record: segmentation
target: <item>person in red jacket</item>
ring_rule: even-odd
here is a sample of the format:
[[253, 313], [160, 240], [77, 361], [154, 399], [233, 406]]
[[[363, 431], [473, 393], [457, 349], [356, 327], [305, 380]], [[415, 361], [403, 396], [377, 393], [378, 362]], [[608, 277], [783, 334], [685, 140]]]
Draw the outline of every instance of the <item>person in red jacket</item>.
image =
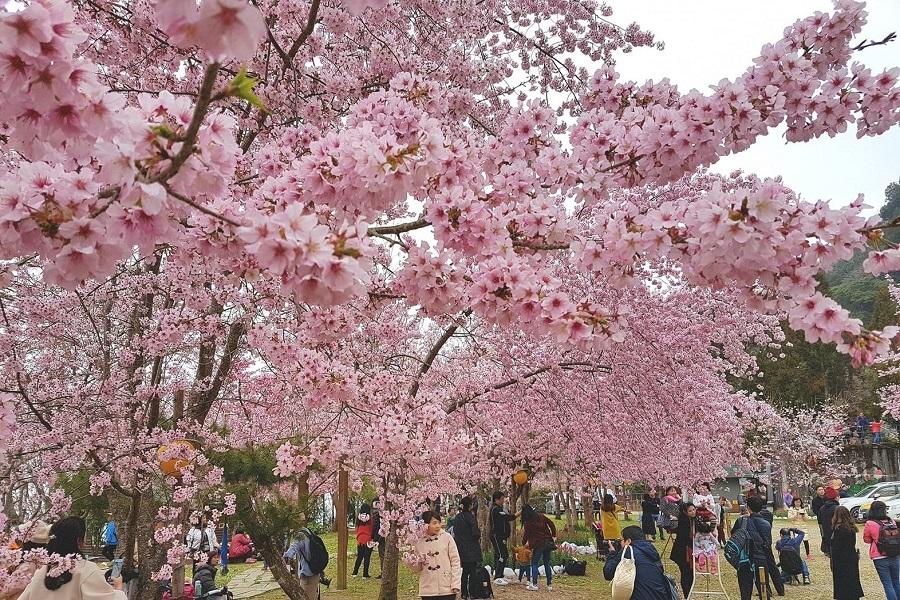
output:
[[228, 555], [229, 561], [236, 562], [244, 561], [252, 556], [254, 551], [253, 545], [249, 536], [245, 533], [243, 529], [238, 528], [229, 543]]
[[552, 584], [553, 572], [551, 564], [551, 555], [554, 548], [557, 534], [555, 526], [552, 521], [529, 505], [525, 505], [522, 509], [521, 516], [523, 527], [523, 534], [522, 541], [524, 546], [532, 550], [531, 573], [531, 580], [527, 587], [528, 591], [536, 591], [539, 572], [539, 565], [543, 563], [547, 580], [547, 590], [552, 592]]
[[357, 555], [352, 575], [356, 578], [361, 564], [363, 567], [363, 578], [370, 578], [369, 571], [370, 561], [373, 548], [376, 544], [373, 540], [373, 523], [371, 517], [371, 510], [367, 504], [363, 504], [357, 517], [356, 524]]

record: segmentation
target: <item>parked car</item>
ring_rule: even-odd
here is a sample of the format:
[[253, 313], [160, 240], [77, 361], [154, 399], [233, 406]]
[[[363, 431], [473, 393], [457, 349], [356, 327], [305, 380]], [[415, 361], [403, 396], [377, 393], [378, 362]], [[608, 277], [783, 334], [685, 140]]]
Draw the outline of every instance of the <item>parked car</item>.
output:
[[839, 504], [847, 508], [855, 519], [861, 520], [860, 513], [860, 509], [865, 506], [866, 511], [874, 500], [880, 500], [885, 501], [890, 498], [900, 495], [900, 482], [894, 481], [879, 483], [866, 488], [849, 497], [840, 499]]
[[[878, 498], [886, 504], [888, 516], [894, 519], [900, 519], [900, 494], [890, 497], [886, 497]], [[861, 522], [867, 518], [868, 512], [871, 506], [871, 500], [862, 505], [859, 509], [857, 520]]]

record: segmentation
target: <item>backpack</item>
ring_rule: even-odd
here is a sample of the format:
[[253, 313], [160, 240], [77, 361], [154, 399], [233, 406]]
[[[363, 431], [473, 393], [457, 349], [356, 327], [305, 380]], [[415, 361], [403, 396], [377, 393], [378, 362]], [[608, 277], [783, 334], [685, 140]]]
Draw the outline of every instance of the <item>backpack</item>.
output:
[[567, 559], [564, 564], [564, 570], [565, 574], [575, 576], [585, 576], [587, 563], [586, 561], [571, 559]]
[[900, 556], [900, 530], [892, 519], [890, 522], [880, 522], [879, 536], [876, 543], [878, 551], [883, 555], [890, 558], [894, 558]]
[[748, 517], [741, 517], [744, 521], [744, 526], [733, 531], [731, 537], [724, 546], [724, 555], [726, 559], [735, 569], [739, 569], [743, 564], [751, 563], [752, 555], [755, 548], [764, 548], [764, 543], [755, 528], [755, 524], [751, 529], [752, 518]]
[[199, 550], [204, 553], [208, 553], [211, 548], [208, 531], [207, 529], [201, 529], [201, 535], [200, 546]]
[[793, 576], [802, 574], [802, 560], [798, 552], [792, 547], [784, 547], [779, 553], [779, 561], [783, 572], [789, 576]]
[[306, 527], [300, 531], [308, 537], [309, 546], [309, 556], [303, 556], [313, 573], [318, 574], [324, 573], [329, 561], [329, 554], [322, 539]]
[[470, 577], [468, 595], [471, 599], [486, 599], [494, 597], [491, 584], [491, 575], [486, 567], [481, 567], [476, 570], [474, 577]]
[[102, 526], [100, 532], [101, 533], [100, 538], [101, 543], [105, 545], [108, 544], [108, 523]]
[[[187, 599], [193, 599], [194, 597], [195, 591], [194, 587], [191, 583], [185, 582], [184, 587], [182, 598]], [[170, 589], [165, 589], [164, 594], [163, 592], [162, 600], [171, 600], [172, 596]]]
[[678, 518], [680, 510], [680, 507], [678, 503], [667, 501], [661, 502], [660, 513], [658, 519], [658, 524], [666, 531], [670, 533], [674, 532], [677, 528], [678, 524]]

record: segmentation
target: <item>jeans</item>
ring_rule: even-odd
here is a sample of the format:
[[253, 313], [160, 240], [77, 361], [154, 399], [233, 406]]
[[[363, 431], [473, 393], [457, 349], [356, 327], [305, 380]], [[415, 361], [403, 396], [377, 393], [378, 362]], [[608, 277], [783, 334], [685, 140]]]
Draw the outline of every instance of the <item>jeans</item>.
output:
[[532, 584], [537, 585], [539, 574], [539, 566], [542, 562], [545, 568], [545, 572], [548, 586], [552, 585], [553, 572], [551, 564], [551, 556], [553, 548], [553, 544], [548, 544], [540, 548], [533, 550], [531, 566], [531, 578]]
[[879, 430], [879, 432], [874, 433], [874, 437], [873, 442], [877, 444], [882, 442], [882, 434]]
[[887, 600], [900, 600], [900, 557], [891, 558], [885, 557], [873, 561], [875, 567], [884, 589]]
[[491, 534], [491, 541], [494, 554], [494, 579], [503, 578], [509, 557], [508, 543], [506, 538], [501, 539]]

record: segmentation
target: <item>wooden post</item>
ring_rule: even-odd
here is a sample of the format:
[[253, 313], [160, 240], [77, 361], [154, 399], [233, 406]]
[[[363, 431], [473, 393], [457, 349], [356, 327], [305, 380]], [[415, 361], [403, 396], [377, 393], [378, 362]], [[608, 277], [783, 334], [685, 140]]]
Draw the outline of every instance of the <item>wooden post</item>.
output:
[[336, 524], [338, 537], [337, 572], [337, 590], [347, 590], [348, 550], [348, 540], [347, 511], [349, 491], [348, 473], [342, 466], [339, 471]]

